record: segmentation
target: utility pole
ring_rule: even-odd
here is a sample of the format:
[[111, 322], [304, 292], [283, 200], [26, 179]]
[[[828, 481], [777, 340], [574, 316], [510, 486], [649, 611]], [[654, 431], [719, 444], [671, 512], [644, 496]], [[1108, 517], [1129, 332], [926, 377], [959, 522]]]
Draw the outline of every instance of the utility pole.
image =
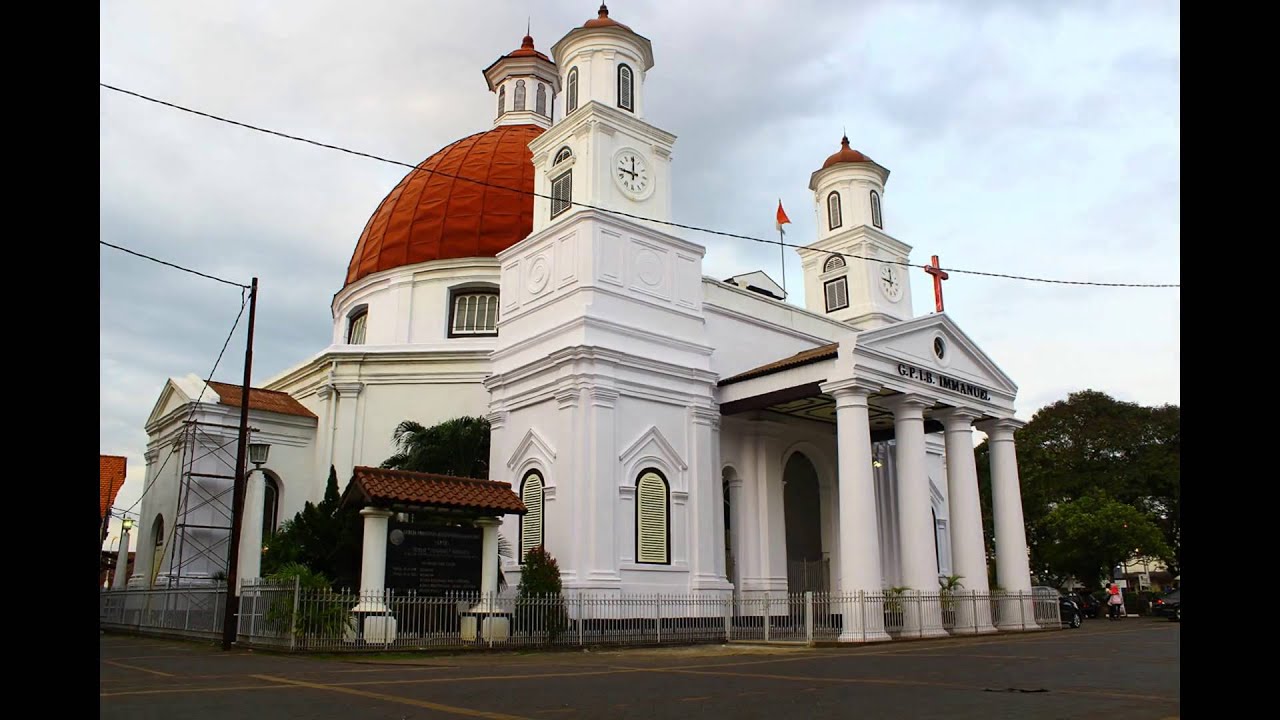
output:
[[239, 603], [238, 564], [238, 555], [246, 482], [245, 468], [247, 451], [249, 406], [253, 340], [258, 284], [258, 278], [254, 277], [251, 284], [249, 314], [245, 354], [238, 442], [232, 504], [232, 525], [228, 550], [227, 595], [224, 612], [222, 650], [230, 650], [237, 637]]

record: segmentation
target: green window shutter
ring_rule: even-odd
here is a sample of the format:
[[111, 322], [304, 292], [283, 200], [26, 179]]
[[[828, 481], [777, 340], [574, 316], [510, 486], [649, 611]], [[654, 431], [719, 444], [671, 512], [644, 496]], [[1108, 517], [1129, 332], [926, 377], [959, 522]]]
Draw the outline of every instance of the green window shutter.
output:
[[531, 473], [526, 477], [522, 486], [521, 497], [528, 511], [521, 519], [520, 554], [520, 561], [523, 565], [525, 557], [529, 551], [543, 544], [543, 512], [544, 506], [543, 481], [540, 475], [536, 473]]
[[668, 543], [669, 531], [667, 486], [661, 476], [653, 472], [644, 472], [638, 481], [637, 490], [638, 513], [637, 518], [637, 559], [638, 563], [669, 564]]

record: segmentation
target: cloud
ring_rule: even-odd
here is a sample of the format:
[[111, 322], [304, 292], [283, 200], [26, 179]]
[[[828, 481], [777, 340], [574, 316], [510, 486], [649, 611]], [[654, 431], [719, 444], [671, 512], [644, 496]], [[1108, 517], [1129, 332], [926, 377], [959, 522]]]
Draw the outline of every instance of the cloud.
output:
[[[615, 5], [613, 16], [653, 40], [656, 64], [646, 79], [646, 119], [676, 134], [674, 220], [773, 239], [773, 210], [781, 197], [792, 219], [787, 240], [804, 243], [817, 232], [808, 179], [847, 131], [854, 145], [893, 171], [884, 197], [886, 230], [913, 247], [917, 263], [939, 253], [944, 265], [1045, 277], [1177, 282], [1179, 274], [1179, 22], [1177, 5], [1113, 2], [719, 2]], [[413, 163], [461, 137], [489, 127], [494, 106], [480, 71], [500, 55], [517, 47], [529, 17], [540, 50], [594, 14], [594, 3], [284, 2], [160, 3], [121, 0], [100, 6], [100, 79], [208, 112]], [[262, 284], [253, 373], [258, 383], [326, 346], [332, 329], [329, 307], [366, 219], [406, 170], [185, 114], [103, 90], [100, 105], [100, 238], [243, 283], [256, 274]], [[954, 274], [946, 287], [948, 312], [1019, 382], [1021, 415], [1085, 386], [1150, 403], [1178, 401], [1178, 290], [1076, 289]], [[241, 304], [238, 290], [105, 249], [101, 249], [101, 451], [128, 455], [131, 473], [119, 501], [127, 507], [141, 492], [142, 425], [167, 377], [208, 371]], [[707, 246], [705, 272], [718, 278], [762, 268], [778, 278], [779, 248], [683, 230], [681, 235]], [[239, 382], [242, 331], [227, 348], [218, 379]], [[786, 280], [796, 303], [803, 303], [798, 255], [788, 251]], [[927, 275], [913, 272], [916, 313], [932, 310]]]

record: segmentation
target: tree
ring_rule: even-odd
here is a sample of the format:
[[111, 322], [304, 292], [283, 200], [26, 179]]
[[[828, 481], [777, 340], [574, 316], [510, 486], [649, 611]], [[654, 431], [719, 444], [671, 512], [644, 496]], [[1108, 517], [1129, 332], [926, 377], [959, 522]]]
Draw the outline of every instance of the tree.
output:
[[1110, 575], [1112, 568], [1134, 557], [1159, 557], [1169, 553], [1161, 530], [1146, 513], [1130, 504], [1122, 503], [1097, 493], [1057, 505], [1042, 521], [1040, 529], [1045, 542], [1041, 550], [1042, 560], [1060, 574], [1068, 575], [1091, 586]]
[[487, 418], [464, 416], [441, 422], [427, 429], [415, 421], [405, 420], [396, 427], [393, 436], [396, 452], [381, 464], [383, 468], [414, 471], [483, 479], [488, 479], [489, 469], [490, 425]]
[[291, 564], [298, 564], [319, 575], [334, 579], [336, 585], [351, 587], [358, 585], [360, 559], [362, 551], [362, 527], [358, 508], [341, 506], [336, 470], [331, 466], [324, 497], [318, 505], [308, 501], [294, 517], [284, 523], [272, 537], [262, 564], [264, 577], [278, 573]]
[[[1067, 573], [1049, 563], [1054, 540], [1044, 534], [1046, 516], [1061, 505], [1093, 493], [1102, 493], [1145, 514], [1161, 531], [1164, 541], [1159, 557], [1174, 575], [1180, 573], [1180, 408], [1174, 404], [1152, 407], [1119, 401], [1100, 391], [1084, 390], [1040, 409], [1016, 436], [1017, 460], [1032, 574], [1044, 578], [1065, 578]], [[976, 450], [989, 558], [994, 556], [988, 444], [985, 440]]]
[[531, 632], [541, 629], [546, 631], [548, 640], [553, 642], [566, 629], [568, 621], [567, 612], [561, 595], [562, 585], [558, 564], [554, 557], [541, 546], [537, 546], [526, 554], [520, 582], [517, 590], [516, 613], [518, 623]]

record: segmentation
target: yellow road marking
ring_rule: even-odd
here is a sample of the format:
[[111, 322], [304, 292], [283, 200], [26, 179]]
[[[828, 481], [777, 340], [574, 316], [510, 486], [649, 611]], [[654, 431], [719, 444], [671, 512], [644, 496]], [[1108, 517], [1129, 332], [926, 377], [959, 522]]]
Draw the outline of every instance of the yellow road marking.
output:
[[165, 677], [173, 677], [173, 674], [132, 665], [111, 660], [104, 660], [103, 662], [110, 665], [122, 668], [144, 672]]
[[254, 675], [253, 677], [267, 681], [331, 692], [336, 692], [385, 701], [430, 709], [436, 711], [472, 717], [486, 718], [490, 720], [530, 720], [522, 716], [477, 710], [456, 706], [447, 705], [411, 698], [330, 685], [323, 685], [267, 675]]
[[694, 697], [681, 698], [681, 702], [686, 702], [701, 701], [710, 699], [710, 696], [698, 696]]
[[100, 693], [100, 698], [135, 695], [172, 694], [203, 692], [221, 692], [228, 691], [296, 689], [286, 685], [274, 684], [266, 685], [206, 687], [208, 688], [194, 687], [147, 690], [135, 690]]
[[[328, 683], [325, 687], [346, 687], [376, 685], [416, 684], [441, 683], [445, 682], [494, 681], [536, 680], [545, 678], [564, 677], [581, 677], [642, 672], [648, 671], [626, 668], [600, 671], [565, 673], [549, 673], [518, 675], [502, 675], [407, 679], [397, 680], [372, 680], [353, 682]], [[249, 677], [260, 677], [253, 675]]]

